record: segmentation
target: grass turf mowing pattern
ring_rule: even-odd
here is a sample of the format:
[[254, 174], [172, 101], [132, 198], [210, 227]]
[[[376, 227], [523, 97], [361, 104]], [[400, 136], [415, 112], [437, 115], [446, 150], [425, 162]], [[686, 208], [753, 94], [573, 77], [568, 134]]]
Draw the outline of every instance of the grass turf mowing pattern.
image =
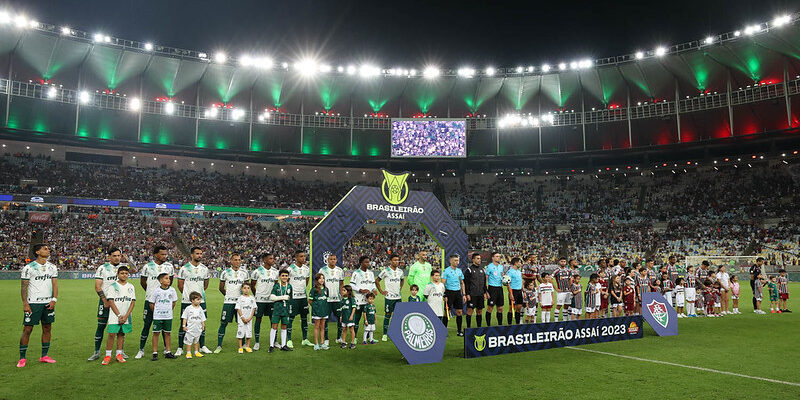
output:
[[[236, 354], [235, 324], [229, 324], [221, 354], [211, 354], [201, 359], [149, 360], [152, 344], [149, 338], [143, 360], [132, 359], [138, 349], [144, 294], [137, 282], [137, 305], [133, 315], [133, 331], [126, 339], [125, 351], [132, 357], [126, 364], [103, 365], [85, 360], [92, 353], [97, 300], [91, 280], [61, 280], [50, 354], [58, 363], [53, 365], [38, 364], [41, 328], [35, 326], [28, 349], [28, 367], [15, 369], [22, 316], [18, 281], [0, 281], [0, 303], [5, 305], [0, 317], [0, 399], [32, 398], [56, 394], [63, 399], [95, 397], [120, 391], [128, 398], [186, 398], [212, 395], [218, 399], [260, 396], [296, 398], [368, 398], [409, 398], [412, 393], [449, 399], [466, 395], [527, 395], [543, 398], [619, 398], [633, 395], [663, 399], [702, 396], [714, 398], [796, 398], [799, 388], [793, 386], [562, 348], [466, 360], [463, 356], [463, 340], [455, 336], [455, 321], [451, 321], [443, 363], [408, 367], [390, 341], [346, 351], [336, 347], [323, 352], [301, 345], [299, 320], [294, 325], [295, 352]], [[588, 345], [581, 348], [800, 383], [800, 344], [797, 340], [800, 284], [792, 282], [790, 289], [794, 296], [789, 305], [796, 313], [757, 315], [752, 312], [749, 288], [744, 281], [740, 308], [744, 314], [717, 318], [679, 319], [679, 336], [659, 338], [646, 324], [643, 339]], [[217, 280], [210, 280], [208, 293], [207, 346], [215, 349], [222, 302]], [[262, 324], [262, 346], [269, 340], [269, 324]], [[173, 350], [177, 344], [177, 314], [172, 338]], [[382, 334], [382, 318], [378, 317], [376, 339]], [[379, 296], [375, 304], [382, 315], [383, 297]], [[335, 325], [330, 325], [331, 336], [335, 336]]]

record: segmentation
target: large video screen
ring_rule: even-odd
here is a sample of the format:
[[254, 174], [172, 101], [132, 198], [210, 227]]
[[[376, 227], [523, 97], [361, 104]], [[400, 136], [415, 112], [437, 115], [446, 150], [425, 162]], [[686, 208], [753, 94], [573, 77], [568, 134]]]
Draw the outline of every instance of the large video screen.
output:
[[426, 158], [449, 157], [466, 157], [466, 121], [462, 119], [392, 119], [391, 153], [392, 157], [417, 157]]

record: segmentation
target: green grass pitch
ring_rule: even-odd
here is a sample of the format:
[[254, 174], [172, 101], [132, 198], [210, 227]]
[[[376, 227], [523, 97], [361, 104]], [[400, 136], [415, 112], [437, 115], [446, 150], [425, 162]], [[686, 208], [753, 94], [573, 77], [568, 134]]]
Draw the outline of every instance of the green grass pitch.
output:
[[[93, 350], [93, 337], [96, 325], [93, 280], [62, 280], [50, 354], [58, 362], [52, 366], [37, 363], [41, 329], [36, 326], [30, 342], [27, 368], [16, 369], [22, 315], [18, 281], [0, 281], [0, 394], [0, 399], [34, 399], [55, 396], [62, 399], [98, 397], [141, 398], [334, 398], [515, 398], [681, 398], [798, 398], [799, 386], [563, 348], [467, 360], [463, 358], [463, 339], [455, 336], [455, 321], [451, 322], [443, 363], [409, 367], [390, 341], [346, 351], [335, 347], [325, 352], [299, 345], [301, 334], [298, 320], [294, 322], [295, 351], [290, 353], [261, 351], [242, 355], [236, 353], [235, 324], [229, 326], [221, 354], [211, 354], [203, 358], [150, 361], [148, 357], [135, 361], [142, 321], [143, 292], [138, 288], [133, 332], [126, 340], [126, 351], [131, 357], [128, 363], [105, 366], [85, 360]], [[680, 319], [678, 336], [660, 338], [646, 325], [643, 339], [581, 346], [582, 348], [800, 384], [800, 322], [800, 284], [792, 282], [790, 306], [796, 313], [753, 315], [747, 281], [743, 282], [742, 315], [714, 318]], [[222, 302], [217, 279], [210, 281], [208, 295], [207, 345], [214, 350]], [[378, 318], [376, 339], [382, 334], [382, 320]], [[269, 325], [262, 325], [262, 336], [268, 337]], [[382, 310], [382, 296], [378, 298], [378, 311]], [[173, 347], [178, 343], [175, 331]]]

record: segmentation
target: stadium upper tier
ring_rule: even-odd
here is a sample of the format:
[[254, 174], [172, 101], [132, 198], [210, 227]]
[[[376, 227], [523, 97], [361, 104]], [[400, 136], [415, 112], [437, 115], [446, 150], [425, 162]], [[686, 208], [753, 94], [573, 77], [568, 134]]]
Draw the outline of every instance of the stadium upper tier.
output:
[[780, 130], [800, 125], [800, 26], [797, 14], [684, 44], [643, 49], [632, 54], [596, 60], [556, 60], [551, 63], [507, 68], [441, 68], [430, 66], [381, 68], [368, 65], [327, 65], [325, 60], [270, 60], [261, 54], [233, 57], [144, 43], [37, 22], [23, 17], [0, 13], [0, 91], [6, 126], [25, 136], [31, 131], [121, 142], [247, 152], [388, 158], [391, 117], [454, 117], [467, 118], [469, 158], [491, 155], [523, 155], [627, 148], [690, 142]]

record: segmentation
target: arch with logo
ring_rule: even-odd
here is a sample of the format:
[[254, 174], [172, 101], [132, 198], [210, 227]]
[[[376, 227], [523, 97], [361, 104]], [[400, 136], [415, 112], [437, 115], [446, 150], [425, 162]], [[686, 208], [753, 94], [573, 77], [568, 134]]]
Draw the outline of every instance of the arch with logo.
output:
[[326, 264], [327, 254], [335, 254], [341, 261], [344, 246], [368, 220], [419, 223], [442, 250], [442, 269], [445, 265], [447, 255], [458, 254], [461, 258], [459, 267], [465, 267], [467, 260], [468, 240], [466, 234], [452, 218], [438, 198], [431, 192], [409, 190], [406, 180], [409, 173], [395, 174], [383, 170], [384, 178], [380, 187], [362, 186], [354, 186], [328, 213], [310, 232], [310, 265], [314, 273]]

